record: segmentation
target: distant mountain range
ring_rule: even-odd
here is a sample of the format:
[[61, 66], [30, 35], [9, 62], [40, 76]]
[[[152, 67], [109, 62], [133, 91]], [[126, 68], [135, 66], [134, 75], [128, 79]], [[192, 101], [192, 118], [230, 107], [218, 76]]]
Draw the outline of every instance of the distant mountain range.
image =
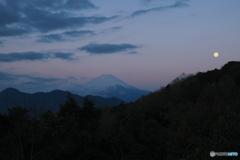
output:
[[[79, 85], [70, 91], [78, 103], [79, 107], [81, 105], [85, 96], [86, 96], [95, 103], [95, 107], [108, 106], [115, 106], [124, 103], [129, 102], [133, 102], [142, 96], [148, 94], [148, 91], [138, 89], [115, 77], [111, 75], [102, 75], [84, 84]], [[49, 109], [53, 111], [59, 111], [59, 104], [64, 104], [66, 100], [67, 96], [69, 92], [60, 90], [54, 90], [50, 92], [39, 92], [31, 94], [22, 92], [14, 88], [8, 88], [0, 92], [0, 112], [6, 112], [8, 108], [12, 108], [18, 106], [22, 106], [27, 108], [31, 108], [33, 107], [38, 110], [45, 110]]]
[[148, 94], [149, 92], [150, 91], [142, 90], [138, 89], [134, 87], [119, 79], [112, 75], [102, 75], [84, 84], [80, 85], [71, 91], [74, 93], [78, 94], [82, 96], [91, 95], [100, 96], [105, 98], [116, 97], [123, 100], [127, 102], [132, 102], [136, 100], [142, 96]]
[[[5, 113], [9, 107], [10, 108], [11, 108], [19, 106], [25, 107], [29, 109], [29, 108], [33, 108], [39, 111], [43, 110], [44, 111], [49, 109], [55, 112], [59, 110], [59, 104], [64, 104], [66, 100], [67, 96], [69, 92], [65, 91], [57, 90], [52, 90], [54, 91], [43, 93], [45, 92], [40, 92], [32, 94], [28, 93], [20, 92], [19, 90], [12, 88], [8, 88], [0, 92], [0, 112], [1, 112]], [[110, 98], [105, 98], [98, 96], [91, 96], [91, 95], [87, 97], [95, 103], [95, 107], [108, 106], [115, 106], [125, 102], [124, 101], [114, 97]], [[72, 97], [77, 101], [79, 106], [82, 106], [82, 104], [84, 97], [80, 96], [76, 94], [72, 94]]]

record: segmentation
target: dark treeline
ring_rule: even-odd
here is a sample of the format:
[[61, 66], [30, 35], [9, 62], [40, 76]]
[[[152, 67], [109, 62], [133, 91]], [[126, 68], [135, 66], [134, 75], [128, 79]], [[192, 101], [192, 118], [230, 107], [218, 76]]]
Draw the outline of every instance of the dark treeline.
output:
[[[78, 106], [75, 100], [69, 95], [66, 102], [60, 108], [59, 112], [55, 113], [49, 111], [39, 114], [35, 114], [31, 111], [21, 107], [9, 109], [7, 114], [0, 114], [0, 160], [95, 160], [161, 160], [174, 160], [178, 159], [187, 160], [201, 160], [210, 159], [209, 151], [222, 152], [240, 152], [240, 62], [230, 62], [217, 71], [217, 69], [203, 73], [198, 73], [195, 75], [190, 75], [182, 74], [165, 87], [155, 92], [141, 98], [133, 103], [120, 105], [116, 107], [100, 109], [94, 108], [94, 103], [86, 97], [81, 106]], [[219, 159], [226, 159], [226, 157], [216, 157]]]

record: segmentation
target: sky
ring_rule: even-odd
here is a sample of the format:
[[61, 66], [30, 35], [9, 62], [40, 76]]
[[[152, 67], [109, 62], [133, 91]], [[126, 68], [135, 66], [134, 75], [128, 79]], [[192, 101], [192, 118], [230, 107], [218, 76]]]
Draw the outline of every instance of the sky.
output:
[[[220, 68], [229, 61], [239, 61], [240, 57], [239, 51], [240, 47], [240, 0], [100, 0], [0, 0], [0, 91], [11, 86], [25, 92], [44, 92], [56, 89], [68, 90], [103, 74], [110, 74], [138, 88], [153, 91], [165, 86], [182, 73], [191, 74]], [[219, 52], [218, 58], [213, 56], [213, 52]]]

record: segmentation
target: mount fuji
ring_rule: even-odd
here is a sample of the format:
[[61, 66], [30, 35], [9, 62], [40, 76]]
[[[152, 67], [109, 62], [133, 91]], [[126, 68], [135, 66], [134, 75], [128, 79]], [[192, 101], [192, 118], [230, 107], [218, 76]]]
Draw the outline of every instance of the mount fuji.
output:
[[[106, 98], [116, 97], [126, 102], [129, 102], [134, 101], [141, 97], [143, 95], [145, 95], [149, 93], [149, 92], [145, 90], [141, 90], [134, 87], [119, 79], [112, 75], [102, 75], [90, 81], [75, 88], [75, 91], [71, 91], [83, 96], [89, 95], [100, 96]], [[77, 92], [76, 90], [77, 88]]]

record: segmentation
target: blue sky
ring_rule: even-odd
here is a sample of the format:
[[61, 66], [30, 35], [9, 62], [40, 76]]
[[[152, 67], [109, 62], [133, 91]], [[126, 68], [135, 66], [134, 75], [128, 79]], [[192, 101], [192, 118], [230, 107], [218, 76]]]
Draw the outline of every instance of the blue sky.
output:
[[[184, 72], [188, 74], [206, 71], [220, 67], [229, 61], [240, 60], [239, 48], [240, 26], [240, 0], [234, 0], [111, 0], [18, 0], [0, 0], [0, 90], [10, 87], [15, 87], [26, 92], [49, 91], [53, 89], [61, 89], [68, 90], [77, 85], [88, 81], [103, 74], [111, 74], [132, 85], [139, 88], [153, 91], [169, 83], [180, 74]], [[213, 57], [213, 52], [219, 52], [220, 57]]]

